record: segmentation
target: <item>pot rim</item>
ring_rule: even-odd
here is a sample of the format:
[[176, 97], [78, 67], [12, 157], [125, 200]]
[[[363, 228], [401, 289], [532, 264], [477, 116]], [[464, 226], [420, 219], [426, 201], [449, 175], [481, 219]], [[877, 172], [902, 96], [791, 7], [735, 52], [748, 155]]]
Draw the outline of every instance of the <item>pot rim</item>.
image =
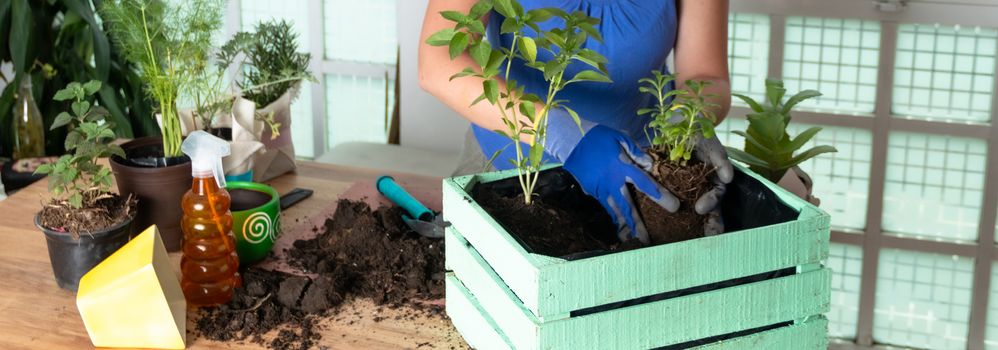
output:
[[[96, 231], [86, 233], [86, 235], [92, 236], [95, 240], [103, 237], [111, 233], [119, 231], [124, 227], [131, 224], [137, 216], [137, 206], [134, 207], [127, 219], [115, 225]], [[34, 220], [34, 225], [38, 228], [46, 235], [75, 241], [79, 241], [81, 239], [73, 239], [71, 234], [68, 232], [60, 232], [43, 226], [40, 222], [41, 211], [36, 213]], [[80, 233], [80, 238], [84, 237], [84, 233]]]
[[[185, 167], [189, 167], [192, 161], [186, 155], [178, 158], [187, 158], [186, 160], [178, 164], [170, 166], [150, 168], [150, 167], [135, 166], [125, 163], [119, 159], [125, 159], [116, 155], [109, 157], [109, 161], [112, 165], [132, 169], [136, 172], [147, 173], [153, 173], [159, 171], [164, 171], [164, 169], [175, 169]], [[133, 139], [121, 145], [122, 149], [127, 150], [129, 145], [136, 146], [133, 144], [139, 141], [151, 140], [155, 141], [154, 144], [162, 144], [162, 138], [154, 136], [147, 136]]]
[[235, 189], [248, 190], [264, 193], [272, 197], [267, 202], [259, 206], [240, 211], [233, 211], [233, 213], [254, 211], [264, 207], [277, 205], [280, 210], [279, 205], [280, 195], [275, 188], [264, 184], [246, 181], [233, 181], [227, 183], [226, 188], [227, 191]]

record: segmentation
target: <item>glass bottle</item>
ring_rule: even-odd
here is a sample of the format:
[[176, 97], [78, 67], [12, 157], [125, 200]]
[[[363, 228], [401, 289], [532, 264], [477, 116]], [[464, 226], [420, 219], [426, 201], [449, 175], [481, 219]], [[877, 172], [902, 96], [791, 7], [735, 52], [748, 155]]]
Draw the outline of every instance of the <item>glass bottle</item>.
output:
[[41, 113], [33, 99], [32, 92], [32, 84], [29, 76], [22, 79], [21, 84], [18, 90], [18, 97], [13, 112], [13, 158], [18, 159], [36, 157], [42, 157], [45, 155], [44, 150], [44, 124]]

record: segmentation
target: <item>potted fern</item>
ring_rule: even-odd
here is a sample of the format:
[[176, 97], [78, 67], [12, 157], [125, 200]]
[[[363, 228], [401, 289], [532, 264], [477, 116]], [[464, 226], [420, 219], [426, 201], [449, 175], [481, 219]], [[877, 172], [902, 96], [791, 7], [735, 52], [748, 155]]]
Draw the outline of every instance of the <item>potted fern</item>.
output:
[[128, 241], [133, 220], [136, 214], [136, 200], [130, 196], [111, 193], [112, 177], [110, 169], [97, 163], [98, 158], [124, 155], [122, 148], [109, 142], [115, 140], [114, 125], [105, 120], [109, 114], [104, 108], [95, 106], [91, 102], [95, 93], [101, 89], [101, 82], [93, 80], [83, 84], [74, 82], [55, 93], [54, 98], [58, 102], [71, 101], [71, 112], [62, 112], [54, 119], [51, 129], [65, 127], [69, 130], [64, 145], [69, 154], [63, 155], [53, 164], [46, 164], [39, 167], [35, 173], [48, 175], [49, 189], [52, 197], [35, 217], [35, 224], [45, 234], [50, 258], [57, 283], [62, 288], [75, 291], [82, 276]]
[[140, 203], [136, 227], [158, 226], [168, 251], [180, 250], [182, 236], [180, 220], [182, 214], [180, 202], [191, 183], [190, 160], [182, 154], [180, 147], [183, 136], [177, 109], [177, 102], [180, 91], [201, 71], [207, 54], [211, 49], [212, 34], [220, 28], [223, 5], [222, 0], [195, 0], [179, 2], [169, 2], [161, 0], [108, 0], [101, 3], [99, 13], [107, 24], [112, 38], [128, 62], [137, 66], [149, 98], [155, 101], [162, 138], [138, 138], [123, 145], [124, 154], [111, 157], [111, 165], [116, 176], [118, 189], [123, 195], [135, 195]]
[[800, 151], [823, 128], [811, 127], [792, 138], [786, 130], [791, 120], [791, 110], [800, 103], [808, 99], [821, 96], [820, 92], [813, 90], [805, 90], [785, 99], [786, 93], [783, 82], [775, 79], [766, 79], [766, 101], [760, 103], [745, 95], [733, 94], [749, 105], [753, 112], [747, 115], [748, 127], [746, 131], [732, 131], [745, 139], [744, 150], [728, 147], [728, 152], [732, 158], [748, 165], [751, 170], [813, 204], [817, 205], [821, 202], [812, 195], [812, 182], [809, 176], [797, 166], [803, 162], [822, 154], [838, 152], [833, 146], [819, 145], [806, 150]]
[[232, 64], [238, 65], [241, 76], [235, 83], [241, 92], [232, 105], [233, 122], [264, 124], [259, 139], [264, 145], [266, 151], [257, 155], [252, 168], [252, 179], [258, 182], [265, 181], [295, 169], [295, 154], [290, 132], [291, 122], [290, 105], [297, 96], [302, 81], [316, 81], [309, 71], [311, 54], [299, 52], [298, 37], [291, 23], [286, 20], [259, 22], [253, 32], [239, 32], [224, 45], [217, 55], [219, 67], [227, 67]]

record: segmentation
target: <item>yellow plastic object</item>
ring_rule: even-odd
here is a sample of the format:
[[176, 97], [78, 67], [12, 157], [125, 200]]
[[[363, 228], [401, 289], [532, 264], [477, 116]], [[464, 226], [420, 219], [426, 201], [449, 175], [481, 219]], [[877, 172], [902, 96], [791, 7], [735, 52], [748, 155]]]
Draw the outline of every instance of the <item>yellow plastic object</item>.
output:
[[114, 347], [180, 349], [185, 348], [186, 323], [186, 304], [177, 275], [172, 266], [165, 247], [155, 226], [151, 226], [81, 278], [77, 296], [77, 305], [94, 347]]

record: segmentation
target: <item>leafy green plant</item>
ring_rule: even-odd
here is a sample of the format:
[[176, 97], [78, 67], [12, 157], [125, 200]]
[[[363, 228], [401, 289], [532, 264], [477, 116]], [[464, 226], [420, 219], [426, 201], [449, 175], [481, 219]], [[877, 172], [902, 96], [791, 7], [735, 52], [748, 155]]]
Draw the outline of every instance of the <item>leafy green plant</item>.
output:
[[649, 124], [650, 134], [646, 134], [654, 152], [667, 155], [670, 162], [684, 165], [691, 159], [698, 135], [709, 139], [715, 136], [714, 125], [716, 117], [710, 109], [718, 106], [706, 100], [714, 95], [702, 93], [711, 82], [705, 81], [686, 80], [685, 84], [687, 89], [676, 89], [665, 91], [675, 79], [675, 75], [668, 75], [652, 70], [653, 78], [643, 78], [638, 81], [643, 84], [638, 90], [656, 97], [655, 107], [639, 109], [637, 115], [648, 115], [653, 119]]
[[[0, 143], [0, 157], [10, 156], [12, 148], [12, 110], [16, 99], [15, 95], [21, 79], [32, 79], [33, 96], [36, 101], [52, 101], [55, 92], [71, 82], [95, 79], [102, 82], [102, 87], [95, 96], [95, 102], [106, 108], [110, 114], [107, 119], [115, 125], [117, 136], [129, 138], [160, 133], [154, 119], [150, 118], [152, 105], [145, 93], [135, 65], [129, 64], [122, 56], [119, 47], [108, 39], [105, 29], [106, 23], [100, 23], [93, 9], [101, 0], [49, 1], [11, 0], [0, 2], [0, 65], [9, 65], [14, 75], [0, 73], [0, 85], [6, 85], [0, 94]], [[64, 127], [46, 131], [46, 153], [51, 154], [64, 154], [63, 144], [67, 131]], [[56, 115], [70, 106], [64, 103], [40, 103], [38, 106], [44, 117], [45, 125], [51, 125]]]
[[308, 70], [311, 57], [309, 53], [298, 52], [298, 36], [295, 32], [291, 23], [285, 20], [273, 20], [257, 23], [254, 32], [239, 32], [223, 46], [217, 55], [219, 65], [223, 70], [236, 61], [241, 53], [245, 57], [240, 63], [242, 70], [242, 80], [237, 83], [245, 98], [255, 102], [260, 108], [274, 102], [301, 80], [316, 81]]
[[213, 33], [220, 28], [223, 4], [222, 0], [190, 0], [174, 5], [161, 0], [105, 0], [99, 10], [103, 19], [108, 22], [111, 36], [122, 51], [127, 60], [138, 65], [149, 96], [158, 102], [158, 109], [161, 115], [164, 153], [165, 157], [177, 157], [182, 155], [180, 148], [182, 136], [176, 103], [181, 90], [206, 68], [212, 45], [211, 40]]
[[[448, 28], [435, 33], [426, 40], [428, 44], [434, 46], [447, 46], [452, 60], [467, 51], [476, 64], [455, 74], [450, 78], [472, 77], [483, 80], [483, 93], [473, 101], [472, 105], [485, 100], [498, 107], [506, 130], [494, 130], [511, 140], [516, 150], [516, 159], [510, 161], [516, 169], [526, 204], [531, 204], [541, 167], [545, 164], [543, 158], [547, 133], [548, 114], [552, 109], [562, 108], [581, 126], [579, 115], [555, 96], [569, 84], [586, 81], [610, 83], [606, 68], [607, 59], [595, 51], [582, 47], [589, 37], [601, 42], [601, 37], [594, 27], [600, 21], [580, 11], [569, 13], [557, 8], [544, 8], [527, 11], [515, 0], [482, 0], [475, 4], [466, 15], [457, 11], [441, 11], [441, 16], [455, 23], [454, 28]], [[545, 96], [525, 92], [525, 88], [509, 78], [510, 67], [515, 59], [523, 60], [526, 66], [540, 71], [549, 85]], [[485, 38], [485, 27], [483, 18], [493, 10], [504, 16], [499, 33], [511, 35], [510, 47], [493, 48]], [[563, 19], [563, 26], [543, 32], [537, 25], [553, 18]], [[566, 70], [572, 62], [580, 62], [592, 68], [583, 70], [571, 77], [565, 77]], [[546, 61], [537, 60], [539, 49], [549, 52], [553, 57]], [[525, 153], [520, 142], [524, 138], [529, 139], [530, 151]], [[527, 27], [539, 34], [536, 38], [524, 34]], [[505, 82], [505, 88], [500, 88], [500, 82]], [[505, 64], [504, 74], [499, 73]]]
[[71, 112], [62, 112], [57, 115], [51, 128], [54, 129], [68, 126], [69, 131], [64, 143], [66, 150], [71, 152], [60, 157], [55, 163], [42, 165], [35, 172], [49, 175], [49, 189], [57, 203], [73, 209], [92, 208], [98, 200], [110, 197], [110, 188], [112, 184], [112, 177], [110, 169], [97, 163], [97, 159], [114, 155], [124, 157], [124, 152], [119, 146], [111, 143], [116, 137], [112, 124], [104, 119], [110, 114], [103, 108], [92, 104], [91, 99], [101, 88], [102, 84], [95, 79], [83, 84], [74, 81], [55, 93], [54, 101], [71, 101]]
[[833, 146], [819, 145], [802, 152], [797, 152], [823, 128], [812, 127], [791, 138], [786, 129], [791, 120], [791, 110], [798, 104], [808, 99], [821, 96], [820, 92], [813, 90], [804, 90], [784, 100], [786, 93], [782, 80], [766, 79], [766, 100], [764, 105], [745, 95], [733, 94], [749, 105], [753, 112], [747, 115], [749, 125], [746, 131], [732, 131], [736, 134], [745, 138], [744, 150], [728, 147], [728, 154], [734, 159], [749, 165], [750, 169], [774, 182], [779, 181], [787, 170], [807, 160], [824, 153], [838, 152]]

